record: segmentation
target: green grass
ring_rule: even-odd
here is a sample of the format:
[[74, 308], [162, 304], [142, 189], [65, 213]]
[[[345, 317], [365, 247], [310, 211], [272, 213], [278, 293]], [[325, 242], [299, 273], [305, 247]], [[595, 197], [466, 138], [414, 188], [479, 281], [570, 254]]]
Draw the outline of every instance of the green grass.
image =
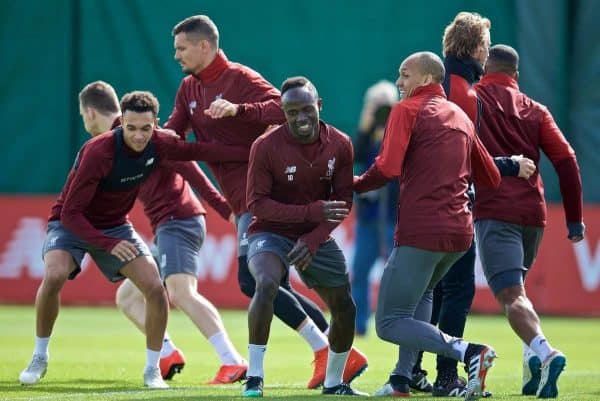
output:
[[[181, 312], [173, 311], [170, 316], [169, 331], [176, 344], [185, 352], [187, 363], [182, 374], [176, 375], [169, 390], [146, 390], [141, 386], [145, 352], [143, 336], [114, 308], [62, 308], [50, 346], [50, 365], [46, 377], [36, 386], [26, 387], [18, 384], [18, 375], [28, 362], [32, 352], [34, 328], [34, 311], [32, 307], [0, 306], [0, 400], [221, 400], [240, 399], [241, 385], [231, 385], [218, 387], [201, 385], [213, 376], [218, 367], [218, 360], [208, 343]], [[560, 380], [560, 400], [600, 400], [600, 319], [543, 318], [544, 331], [554, 345], [568, 355], [568, 365]], [[312, 372], [310, 349], [299, 337], [278, 321], [274, 321], [265, 362], [266, 380], [265, 397], [272, 400], [287, 400], [320, 399], [320, 391], [305, 390], [305, 386]], [[493, 400], [524, 400], [520, 395], [521, 369], [521, 346], [502, 316], [472, 316], [468, 322], [466, 338], [489, 343], [494, 346], [500, 357], [488, 377], [488, 389], [494, 393]], [[355, 381], [355, 388], [372, 393], [385, 382], [397, 355], [396, 346], [380, 341], [371, 331], [370, 337], [357, 339], [355, 344], [369, 357], [370, 369]], [[247, 341], [246, 316], [244, 311], [224, 311], [222, 315], [232, 340], [245, 357]], [[435, 372], [433, 355], [425, 355], [425, 366], [431, 373]], [[413, 399], [424, 400], [440, 400], [436, 398], [417, 395]]]

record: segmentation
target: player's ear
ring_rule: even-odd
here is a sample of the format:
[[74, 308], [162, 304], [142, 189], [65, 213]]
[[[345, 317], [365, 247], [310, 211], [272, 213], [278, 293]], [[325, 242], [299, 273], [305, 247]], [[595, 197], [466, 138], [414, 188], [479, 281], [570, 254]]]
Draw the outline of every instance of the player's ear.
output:
[[323, 102], [322, 98], [319, 98], [317, 102], [319, 112], [320, 111], [321, 111], [323, 106]]

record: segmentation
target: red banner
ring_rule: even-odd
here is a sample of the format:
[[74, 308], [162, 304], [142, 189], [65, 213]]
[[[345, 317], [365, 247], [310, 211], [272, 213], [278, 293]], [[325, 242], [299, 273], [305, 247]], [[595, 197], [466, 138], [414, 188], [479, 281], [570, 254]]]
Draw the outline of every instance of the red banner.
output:
[[[600, 222], [600, 207], [595, 205], [585, 206], [584, 216], [588, 224], [585, 241], [572, 245], [566, 238], [564, 215], [560, 206], [549, 207], [549, 221], [537, 260], [527, 280], [527, 293], [539, 312], [550, 314], [600, 316], [600, 230], [592, 222]], [[32, 304], [44, 270], [41, 254], [42, 245], [45, 237], [46, 219], [55, 197], [3, 196], [0, 200], [1, 221], [0, 232], [0, 303]], [[237, 284], [237, 248], [234, 227], [210, 210], [207, 218], [208, 234], [203, 244], [199, 291], [219, 307], [230, 308], [245, 308], [249, 301], [239, 290]], [[87, 256], [82, 267], [82, 273], [73, 281], [68, 282], [62, 292], [61, 297], [63, 304], [113, 304], [117, 284], [108, 282]], [[476, 267], [477, 292], [473, 307], [474, 312], [496, 312], [501, 311], [489, 290], [478, 263]], [[353, 238], [353, 217], [344, 222], [334, 233], [350, 264], [354, 255]], [[130, 216], [138, 231], [150, 242], [151, 232], [149, 225], [140, 208], [137, 204]], [[384, 261], [379, 259], [371, 276], [372, 287], [376, 292]], [[292, 282], [295, 288], [315, 299], [316, 295], [305, 287], [293, 271]]]

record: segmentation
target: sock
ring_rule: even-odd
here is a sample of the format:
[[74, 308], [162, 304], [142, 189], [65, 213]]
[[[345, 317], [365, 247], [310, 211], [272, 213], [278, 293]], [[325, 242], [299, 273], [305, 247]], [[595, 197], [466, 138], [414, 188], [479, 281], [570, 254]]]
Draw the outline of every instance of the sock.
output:
[[325, 381], [323, 386], [328, 388], [337, 386], [342, 383], [343, 374], [345, 366], [349, 353], [349, 351], [344, 352], [340, 353], [335, 353], [329, 348], [327, 365]]
[[152, 368], [159, 368], [160, 351], [156, 351], [148, 349], [146, 349], [147, 359], [146, 365], [145, 369]]
[[222, 365], [240, 365], [244, 362], [241, 356], [237, 351], [231, 342], [226, 332], [218, 332], [207, 339], [211, 344], [215, 350], [219, 357]]
[[161, 350], [160, 355], [161, 358], [169, 356], [172, 353], [176, 350], [176, 348], [175, 344], [171, 341], [170, 337], [166, 331], [165, 333]]
[[523, 360], [526, 360], [535, 354], [527, 344], [523, 343]]
[[34, 355], [40, 355], [48, 359], [49, 356], [48, 349], [50, 337], [39, 337], [35, 337]]
[[247, 377], [251, 376], [264, 378], [264, 373], [263, 364], [264, 356], [266, 352], [266, 345], [262, 345], [248, 344], [249, 358], [249, 365], [247, 373], [246, 372]]
[[543, 334], [539, 334], [533, 339], [529, 345], [531, 349], [540, 359], [543, 363], [547, 358], [554, 350], [549, 343]]
[[328, 341], [327, 337], [323, 334], [312, 320], [308, 319], [307, 323], [298, 330], [299, 334], [304, 338], [311, 348], [313, 352], [326, 348], [328, 345]]
[[465, 360], [466, 352], [469, 345], [469, 343], [459, 338], [460, 339], [456, 339], [456, 341], [452, 342], [452, 348], [460, 353], [460, 360], [462, 361], [469, 362]]

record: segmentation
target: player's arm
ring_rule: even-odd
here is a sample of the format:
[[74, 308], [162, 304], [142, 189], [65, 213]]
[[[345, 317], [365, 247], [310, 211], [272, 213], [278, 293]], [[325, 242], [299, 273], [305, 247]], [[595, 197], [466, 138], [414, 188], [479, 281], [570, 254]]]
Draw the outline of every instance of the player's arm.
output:
[[175, 171], [181, 175], [200, 195], [202, 199], [206, 200], [208, 203], [223, 219], [228, 220], [230, 217], [232, 212], [226, 200], [211, 182], [205, 174], [200, 168], [196, 162], [188, 161], [190, 162], [174, 162]]
[[183, 139], [185, 139], [187, 134], [191, 128], [190, 121], [189, 106], [184, 98], [184, 81], [182, 81], [176, 95], [175, 103], [171, 114], [168, 120], [163, 127], [173, 130]]
[[354, 191], [358, 193], [367, 192], [384, 186], [390, 180], [401, 175], [405, 154], [410, 141], [411, 132], [416, 120], [416, 114], [417, 110], [413, 107], [409, 107], [405, 101], [397, 104], [393, 107], [387, 122], [385, 132], [379, 153], [374, 162], [365, 173], [354, 179]]
[[183, 161], [198, 160], [217, 163], [228, 162], [244, 162], [248, 161], [249, 151], [248, 147], [225, 145], [219, 143], [199, 142], [185, 142], [168, 134], [157, 131], [153, 140], [159, 156], [169, 160]]
[[472, 171], [471, 175], [474, 183], [476, 186], [481, 185], [487, 187], [496, 188], [500, 185], [501, 179], [500, 173], [493, 159], [477, 135], [473, 134], [473, 144], [471, 150], [471, 167]]
[[582, 214], [583, 204], [582, 185], [580, 171], [574, 151], [562, 133], [549, 112], [544, 108], [544, 113], [540, 128], [539, 136], [541, 148], [553, 165], [559, 179], [559, 183], [568, 230], [568, 238], [575, 242], [584, 239], [584, 227]]
[[232, 117], [234, 116], [241, 121], [250, 122], [259, 122], [273, 125], [285, 123], [285, 117], [281, 108], [279, 91], [275, 88], [259, 74], [253, 71], [244, 71], [244, 73], [239, 75], [236, 87], [240, 88], [239, 99], [242, 99], [242, 103], [236, 104], [223, 99], [218, 99], [212, 102], [208, 109], [203, 112], [213, 118]]
[[269, 153], [274, 150], [269, 149], [262, 140], [259, 139], [253, 143], [250, 154], [250, 158], [247, 176], [247, 189], [246, 196], [248, 209], [252, 214], [258, 218], [270, 221], [275, 221], [288, 223], [319, 222], [323, 221], [324, 217], [323, 211], [325, 206], [325, 201], [316, 201], [306, 205], [293, 205], [281, 203], [271, 199], [271, 190], [273, 182], [273, 177], [270, 166], [269, 157]]
[[122, 240], [108, 237], [94, 227], [85, 216], [84, 212], [86, 208], [91, 202], [95, 195], [99, 183], [102, 177], [108, 174], [113, 161], [94, 149], [90, 150], [89, 147], [84, 147], [81, 151], [71, 173], [74, 175], [63, 205], [60, 218], [62, 225], [82, 240], [109, 252]]
[[345, 207], [338, 207], [338, 216], [334, 219], [330, 219], [319, 224], [315, 229], [299, 238], [299, 241], [303, 241], [308, 247], [313, 256], [316, 252], [320, 245], [328, 239], [332, 232], [342, 221], [349, 213], [352, 206], [353, 182], [353, 148], [349, 139], [343, 145], [342, 151], [340, 152], [339, 161], [332, 177], [332, 191], [330, 199], [343, 202]]

